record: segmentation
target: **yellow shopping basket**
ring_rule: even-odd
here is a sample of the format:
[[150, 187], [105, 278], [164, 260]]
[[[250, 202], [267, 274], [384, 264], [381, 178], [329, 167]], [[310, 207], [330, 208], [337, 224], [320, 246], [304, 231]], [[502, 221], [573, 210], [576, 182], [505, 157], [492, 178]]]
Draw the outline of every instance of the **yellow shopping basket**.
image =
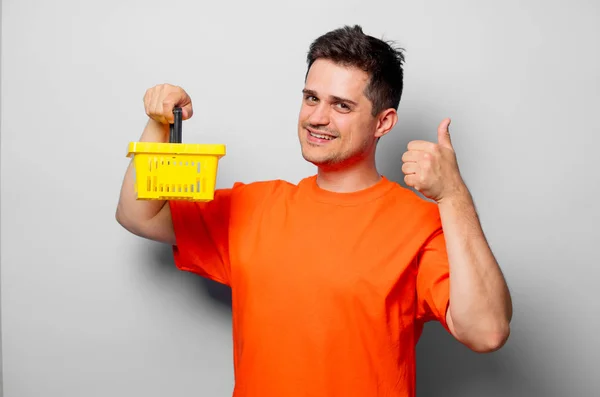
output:
[[181, 144], [182, 118], [181, 107], [173, 110], [175, 123], [170, 125], [169, 143], [145, 142], [130, 142], [127, 157], [133, 157], [135, 181], [135, 189], [138, 200], [175, 200], [208, 201], [212, 200], [214, 196], [219, 159], [225, 155], [225, 145], [219, 144]]

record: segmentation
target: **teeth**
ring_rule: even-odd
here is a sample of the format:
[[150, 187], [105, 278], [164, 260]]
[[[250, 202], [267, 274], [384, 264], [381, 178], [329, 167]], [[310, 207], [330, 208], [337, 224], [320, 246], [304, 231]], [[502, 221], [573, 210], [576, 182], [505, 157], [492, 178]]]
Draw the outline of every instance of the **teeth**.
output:
[[331, 140], [334, 138], [328, 135], [323, 135], [310, 132], [310, 135], [317, 138], [322, 139]]

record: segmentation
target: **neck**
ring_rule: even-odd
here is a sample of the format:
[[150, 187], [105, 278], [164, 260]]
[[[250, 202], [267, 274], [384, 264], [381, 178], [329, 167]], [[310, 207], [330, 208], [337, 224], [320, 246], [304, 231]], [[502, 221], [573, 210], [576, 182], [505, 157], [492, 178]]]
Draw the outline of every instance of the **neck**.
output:
[[322, 189], [334, 192], [343, 193], [349, 193], [365, 189], [372, 186], [381, 180], [381, 176], [376, 167], [374, 158], [369, 158], [351, 165], [337, 166], [319, 166], [317, 177], [317, 184]]

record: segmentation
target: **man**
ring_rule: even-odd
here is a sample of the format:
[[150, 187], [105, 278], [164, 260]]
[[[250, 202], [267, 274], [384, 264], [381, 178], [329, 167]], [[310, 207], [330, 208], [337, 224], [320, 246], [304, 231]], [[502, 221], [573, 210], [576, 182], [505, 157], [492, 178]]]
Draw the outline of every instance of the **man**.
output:
[[[412, 141], [402, 157], [406, 183], [432, 200], [428, 201], [379, 174], [374, 160], [378, 140], [394, 128], [403, 84], [403, 54], [384, 42], [364, 34], [359, 26], [337, 29], [318, 38], [310, 47], [307, 74], [298, 123], [298, 135], [303, 157], [318, 167], [318, 172], [295, 185], [281, 180], [241, 184], [216, 191], [214, 200], [208, 203], [135, 201], [131, 164], [126, 173], [117, 210], [117, 220], [133, 234], [172, 245], [177, 267], [229, 285], [232, 289], [235, 383], [234, 396], [286, 397], [301, 396], [415, 396], [415, 347], [425, 322], [437, 319], [455, 338], [478, 353], [498, 350], [508, 338], [512, 307], [507, 285], [483, 234], [470, 194], [459, 172], [448, 130], [449, 118], [438, 126], [438, 142]], [[162, 84], [147, 91], [144, 101], [149, 120], [140, 140], [166, 142], [174, 106], [182, 107], [184, 120], [193, 115], [191, 99], [182, 88]]]

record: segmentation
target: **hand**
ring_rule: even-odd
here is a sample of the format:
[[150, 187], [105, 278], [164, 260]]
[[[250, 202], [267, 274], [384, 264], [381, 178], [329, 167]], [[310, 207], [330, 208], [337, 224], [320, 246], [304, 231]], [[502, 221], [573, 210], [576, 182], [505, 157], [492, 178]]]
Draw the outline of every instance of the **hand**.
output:
[[449, 127], [451, 119], [444, 119], [438, 127], [438, 143], [423, 141], [411, 141], [408, 145], [408, 150], [402, 157], [403, 164], [402, 169], [405, 175], [404, 180], [407, 186], [413, 187], [427, 197], [439, 203], [444, 199], [463, 192], [466, 188], [460, 174], [455, 153], [450, 138]]
[[177, 107], [182, 107], [182, 119], [185, 120], [192, 117], [193, 111], [191, 99], [187, 93], [180, 87], [167, 84], [161, 84], [147, 90], [144, 96], [144, 105], [146, 114], [152, 119], [162, 124], [169, 124], [174, 122], [173, 108]]

